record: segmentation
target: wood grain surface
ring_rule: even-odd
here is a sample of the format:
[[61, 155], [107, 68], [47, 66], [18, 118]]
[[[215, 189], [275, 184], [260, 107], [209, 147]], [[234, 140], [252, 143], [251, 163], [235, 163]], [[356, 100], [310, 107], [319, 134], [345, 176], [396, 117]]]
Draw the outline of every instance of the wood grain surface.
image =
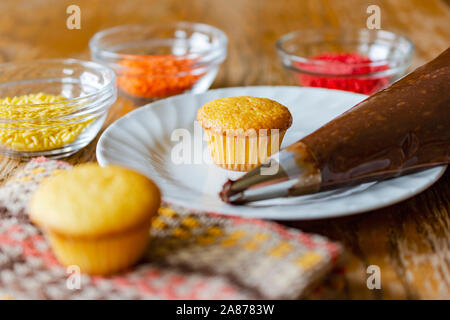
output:
[[[372, 3], [381, 7], [382, 28], [400, 33], [411, 39], [415, 45], [414, 67], [432, 58], [450, 45], [450, 12], [448, 1], [422, 0], [361, 1], [357, 0], [213, 0], [183, 1], [177, 0], [143, 1], [73, 0], [67, 1], [33, 0], [14, 1], [0, 0], [0, 62], [27, 60], [38, 58], [65, 57], [89, 59], [88, 41], [95, 32], [108, 27], [121, 24], [167, 22], [183, 20], [207, 23], [218, 27], [226, 32], [229, 38], [229, 51], [227, 59], [221, 68], [213, 87], [224, 87], [248, 85], [277, 85], [292, 84], [277, 60], [274, 45], [278, 37], [287, 32], [301, 28], [330, 27], [346, 27], [363, 28], [366, 24], [366, 7]], [[344, 218], [305, 222], [292, 222], [287, 224], [309, 231], [320, 233], [343, 243], [349, 253], [342, 272], [330, 277], [321, 289], [321, 296], [331, 298], [376, 299], [450, 299], [450, 175], [448, 171], [437, 183], [417, 196], [402, 203], [369, 213]], [[67, 30], [66, 25], [66, 7], [72, 3], [80, 6], [82, 15], [81, 30]], [[381, 290], [369, 290], [366, 285], [367, 274], [365, 269], [370, 265], [379, 265], [381, 272]], [[18, 161], [0, 157], [0, 181], [4, 181], [24, 164]], [[87, 147], [68, 159], [72, 164], [95, 160], [96, 140]], [[105, 127], [113, 120], [131, 110], [133, 105], [121, 98], [113, 106]]]

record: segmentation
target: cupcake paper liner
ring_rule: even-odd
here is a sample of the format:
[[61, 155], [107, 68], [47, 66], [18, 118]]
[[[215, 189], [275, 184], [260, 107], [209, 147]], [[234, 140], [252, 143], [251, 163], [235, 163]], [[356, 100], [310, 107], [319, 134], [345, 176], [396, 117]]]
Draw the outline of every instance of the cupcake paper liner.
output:
[[211, 130], [205, 129], [205, 133], [211, 158], [212, 158], [215, 164], [226, 169], [238, 171], [248, 171], [256, 167], [267, 160], [270, 155], [279, 151], [282, 140], [285, 134], [286, 130], [282, 130], [274, 134], [267, 133], [263, 134], [256, 133], [253, 135], [241, 135], [221, 134]]

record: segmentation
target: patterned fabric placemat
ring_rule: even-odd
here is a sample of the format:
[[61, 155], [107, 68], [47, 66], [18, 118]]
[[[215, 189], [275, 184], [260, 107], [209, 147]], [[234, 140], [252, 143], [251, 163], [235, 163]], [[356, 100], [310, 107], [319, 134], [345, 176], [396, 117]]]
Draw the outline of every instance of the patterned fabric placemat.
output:
[[19, 299], [293, 299], [301, 297], [329, 271], [335, 266], [342, 251], [341, 246], [321, 236], [308, 234], [271, 222], [255, 219], [248, 219], [191, 211], [175, 207], [162, 206], [152, 223], [151, 238], [146, 255], [138, 265], [119, 274], [106, 277], [75, 274], [58, 263], [41, 231], [29, 222], [26, 214], [29, 197], [43, 178], [56, 174], [57, 170], [70, 170], [71, 166], [65, 162], [38, 158], [27, 163], [24, 170], [0, 188], [0, 297]]

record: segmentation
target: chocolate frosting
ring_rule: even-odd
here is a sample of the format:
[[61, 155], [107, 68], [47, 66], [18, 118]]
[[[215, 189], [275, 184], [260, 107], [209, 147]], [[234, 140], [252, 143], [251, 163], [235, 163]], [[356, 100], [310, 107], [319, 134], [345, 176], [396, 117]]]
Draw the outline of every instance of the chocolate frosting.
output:
[[[254, 169], [235, 181], [226, 181], [220, 196], [224, 201], [236, 204], [282, 196], [295, 196], [345, 186], [355, 185], [363, 182], [391, 178], [432, 167], [449, 163], [450, 159], [450, 47], [436, 58], [393, 84], [389, 87], [371, 96], [309, 135], [279, 152], [279, 171], [275, 176], [262, 175], [259, 168]], [[287, 179], [295, 179], [296, 183], [287, 190], [267, 191], [263, 187]], [[253, 189], [251, 195], [246, 190]]]
[[450, 47], [435, 59], [411, 73], [385, 89], [373, 95], [301, 140], [309, 149], [313, 155], [321, 172], [322, 177], [321, 190], [331, 186], [364, 180], [373, 180], [374, 175], [380, 179], [399, 175], [418, 170], [423, 167], [448, 163], [450, 159]]

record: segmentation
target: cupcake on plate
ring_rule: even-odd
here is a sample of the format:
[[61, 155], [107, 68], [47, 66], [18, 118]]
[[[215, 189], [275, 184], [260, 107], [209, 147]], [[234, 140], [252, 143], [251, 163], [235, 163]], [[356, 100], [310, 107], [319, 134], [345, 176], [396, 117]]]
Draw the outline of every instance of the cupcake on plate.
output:
[[270, 99], [245, 96], [216, 99], [204, 105], [198, 110], [197, 119], [205, 131], [211, 157], [216, 164], [226, 169], [240, 171], [249, 171], [267, 160], [270, 155], [279, 151], [281, 143], [286, 131], [292, 125], [292, 117], [288, 109], [279, 103]]
[[33, 195], [30, 204], [30, 217], [32, 221], [43, 229], [50, 243], [56, 258], [64, 265], [76, 265], [80, 267], [81, 272], [92, 274], [107, 275], [131, 266], [141, 258], [148, 244], [151, 219], [156, 212], [160, 204], [160, 191], [154, 183], [144, 176], [131, 170], [116, 166], [109, 166], [102, 168], [95, 164], [84, 164], [45, 180], [38, 188]]

